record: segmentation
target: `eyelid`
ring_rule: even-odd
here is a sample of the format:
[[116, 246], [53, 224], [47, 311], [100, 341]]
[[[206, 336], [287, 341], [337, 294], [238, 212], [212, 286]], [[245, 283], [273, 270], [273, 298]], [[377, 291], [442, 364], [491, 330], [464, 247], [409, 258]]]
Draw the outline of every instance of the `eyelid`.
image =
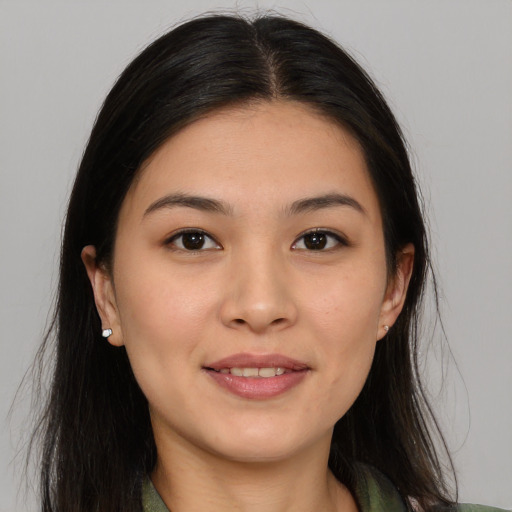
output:
[[215, 250], [222, 249], [221, 245], [211, 234], [204, 230], [200, 228], [184, 228], [176, 231], [166, 238], [163, 245], [170, 246], [171, 250], [180, 251], [192, 254], [197, 253], [204, 252], [212, 249], [212, 248], [193, 250], [189, 250], [185, 248], [177, 247], [172, 247], [174, 241], [180, 237], [186, 234], [191, 233], [200, 234], [211, 240], [216, 246]]
[[305, 231], [297, 236], [297, 237], [290, 248], [295, 249], [298, 241], [302, 239], [306, 236], [311, 234], [320, 233], [333, 238], [339, 243], [334, 247], [326, 249], [314, 251], [306, 248], [301, 248], [296, 250], [304, 250], [312, 252], [325, 252], [336, 249], [342, 247], [346, 247], [350, 246], [348, 239], [342, 234], [331, 229], [323, 228], [314, 228]]

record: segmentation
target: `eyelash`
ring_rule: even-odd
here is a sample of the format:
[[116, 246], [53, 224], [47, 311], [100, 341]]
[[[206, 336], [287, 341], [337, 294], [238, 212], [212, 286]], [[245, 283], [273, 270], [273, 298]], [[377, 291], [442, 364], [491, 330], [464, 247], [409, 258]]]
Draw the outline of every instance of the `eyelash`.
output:
[[[293, 249], [311, 252], [325, 252], [335, 250], [349, 245], [348, 241], [341, 235], [325, 229], [318, 228], [302, 233], [294, 242], [291, 247]], [[185, 229], [174, 234], [165, 241], [165, 245], [171, 246], [172, 250], [188, 252], [192, 254], [214, 249], [222, 249], [222, 246], [210, 235], [206, 231], [199, 229]], [[176, 241], [188, 234], [199, 235], [211, 241], [210, 244], [213, 244], [217, 247], [207, 247], [206, 249], [202, 246], [196, 250], [192, 249], [187, 249], [183, 244], [183, 239], [181, 243], [181, 247], [176, 246]], [[323, 235], [328, 238], [335, 240], [335, 245], [327, 248], [323, 247], [319, 249], [312, 249], [305, 246], [304, 240], [307, 235]], [[304, 247], [297, 248], [297, 246], [302, 239]], [[327, 241], [325, 245], [329, 245], [329, 241]]]
[[[301, 234], [292, 245], [292, 248], [299, 250], [302, 250], [310, 252], [325, 252], [332, 251], [338, 249], [342, 247], [346, 247], [350, 245], [347, 239], [341, 235], [326, 229], [317, 228]], [[301, 248], [296, 247], [299, 240], [303, 240], [307, 235], [323, 235], [327, 237], [335, 240], [335, 245], [330, 247], [318, 249], [308, 249], [307, 247]]]
[[190, 234], [200, 235], [214, 243], [217, 247], [212, 249], [222, 248], [218, 242], [210, 235], [206, 231], [199, 229], [186, 229], [178, 232], [173, 235], [165, 241], [165, 245], [171, 246], [172, 250], [181, 251], [187, 252], [192, 254], [202, 252], [206, 250], [211, 250], [212, 246], [205, 249], [201, 247], [195, 250], [187, 248], [183, 246], [183, 240], [181, 244], [183, 247], [176, 247], [176, 241], [181, 238], [185, 235]]

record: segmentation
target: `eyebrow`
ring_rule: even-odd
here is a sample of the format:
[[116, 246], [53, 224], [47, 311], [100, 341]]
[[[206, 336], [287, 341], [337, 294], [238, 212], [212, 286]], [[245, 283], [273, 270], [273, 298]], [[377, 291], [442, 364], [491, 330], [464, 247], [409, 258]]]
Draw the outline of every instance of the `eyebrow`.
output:
[[365, 209], [357, 200], [350, 196], [344, 194], [334, 193], [302, 199], [293, 202], [290, 206], [285, 209], [285, 215], [289, 216], [318, 210], [335, 206], [348, 206], [363, 214], [367, 213]]
[[[152, 203], [145, 211], [143, 217], [145, 217], [151, 213], [163, 209], [170, 209], [176, 207], [187, 207], [202, 211], [216, 213], [224, 215], [233, 215], [233, 208], [228, 204], [220, 200], [199, 196], [190, 195], [182, 193], [175, 193], [164, 196]], [[315, 211], [336, 206], [348, 206], [361, 213], [366, 215], [366, 210], [357, 200], [350, 196], [343, 194], [333, 193], [301, 199], [294, 202], [284, 209], [284, 216], [290, 216]]]
[[162, 197], [150, 205], [145, 211], [143, 217], [144, 217], [153, 212], [162, 209], [168, 209], [176, 207], [185, 207], [192, 208], [197, 210], [228, 215], [232, 214], [232, 209], [228, 204], [218, 200], [199, 196], [195, 196], [182, 193], [175, 193]]

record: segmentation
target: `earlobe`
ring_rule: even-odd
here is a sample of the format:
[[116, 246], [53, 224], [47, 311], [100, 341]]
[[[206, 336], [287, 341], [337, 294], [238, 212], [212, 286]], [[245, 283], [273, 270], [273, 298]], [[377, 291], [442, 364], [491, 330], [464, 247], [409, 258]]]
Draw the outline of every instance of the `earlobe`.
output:
[[385, 297], [382, 305], [381, 312], [378, 335], [378, 340], [385, 336], [396, 320], [402, 309], [405, 301], [414, 263], [414, 254], [415, 252], [413, 244], [406, 244], [398, 253], [396, 259], [396, 268], [395, 273], [389, 281], [387, 288]]
[[97, 311], [100, 317], [102, 325], [102, 336], [108, 329], [112, 333], [107, 337], [109, 343], [115, 346], [123, 346], [123, 340], [116, 301], [112, 279], [109, 272], [101, 265], [98, 265], [96, 258], [96, 250], [94, 246], [90, 245], [84, 247], [81, 253], [81, 258], [86, 269], [88, 277], [92, 287]]

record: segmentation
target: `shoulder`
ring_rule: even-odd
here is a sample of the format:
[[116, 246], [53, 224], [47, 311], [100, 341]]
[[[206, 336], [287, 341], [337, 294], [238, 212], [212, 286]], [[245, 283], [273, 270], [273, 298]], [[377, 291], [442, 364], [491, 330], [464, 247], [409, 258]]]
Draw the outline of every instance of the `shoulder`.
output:
[[[410, 510], [405, 503], [397, 489], [389, 479], [382, 473], [374, 467], [364, 464], [357, 464], [355, 468], [355, 486], [353, 490], [361, 512], [373, 512], [389, 510], [396, 512], [403, 512]], [[438, 506], [429, 512], [508, 512], [503, 509], [475, 504], [459, 504], [451, 506]]]
[[142, 487], [142, 508], [143, 512], [169, 512], [167, 508], [154, 486], [149, 477], [146, 477], [143, 482]]
[[352, 490], [361, 512], [375, 512], [387, 510], [392, 510], [396, 512], [407, 512], [407, 507], [395, 486], [392, 483], [384, 474], [372, 466], [364, 464], [358, 464], [353, 468], [354, 484]]
[[508, 512], [504, 509], [487, 506], [474, 504], [460, 504], [455, 506], [449, 507], [442, 507], [436, 508], [434, 512]]
[[[407, 512], [407, 507], [398, 492], [389, 479], [376, 469], [366, 465], [358, 465], [356, 469], [356, 484], [353, 490], [361, 512], [381, 512], [385, 511], [402, 512]], [[169, 512], [148, 476], [143, 482], [142, 491], [143, 512]], [[460, 505], [449, 507], [437, 507], [433, 512], [507, 512], [501, 509], [479, 505], [461, 504]]]

